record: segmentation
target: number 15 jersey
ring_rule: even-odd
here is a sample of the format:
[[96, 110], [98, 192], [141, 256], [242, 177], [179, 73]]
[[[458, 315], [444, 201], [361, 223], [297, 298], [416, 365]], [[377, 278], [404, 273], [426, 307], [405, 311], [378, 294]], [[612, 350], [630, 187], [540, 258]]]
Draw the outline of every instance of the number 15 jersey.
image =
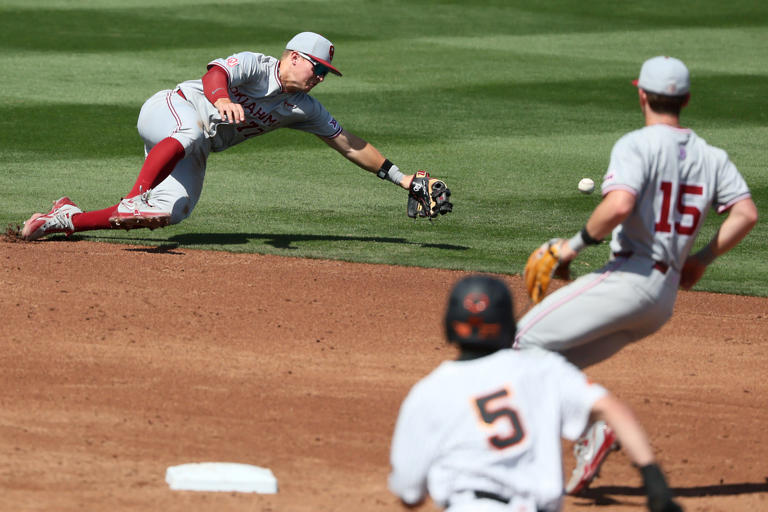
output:
[[736, 202], [751, 196], [747, 185], [725, 151], [709, 145], [691, 130], [663, 124], [655, 124], [626, 134], [616, 142], [611, 153], [609, 166], [602, 184], [603, 195], [614, 190], [627, 190], [636, 196], [635, 208], [628, 218], [613, 231], [611, 249], [614, 253], [632, 252], [636, 255], [667, 263], [679, 272], [686, 259], [701, 226], [710, 208], [715, 208], [719, 214], [727, 210]]
[[593, 403], [606, 394], [605, 389], [588, 381], [585, 375], [558, 354], [536, 349], [517, 351], [505, 350], [474, 360], [445, 362], [413, 387], [401, 407], [392, 442], [389, 484], [391, 491], [408, 503], [417, 503], [427, 492], [437, 504], [447, 506], [458, 493], [475, 490], [495, 493], [502, 496], [532, 499], [540, 510], [559, 510], [563, 487], [561, 438], [576, 439], [585, 428]]

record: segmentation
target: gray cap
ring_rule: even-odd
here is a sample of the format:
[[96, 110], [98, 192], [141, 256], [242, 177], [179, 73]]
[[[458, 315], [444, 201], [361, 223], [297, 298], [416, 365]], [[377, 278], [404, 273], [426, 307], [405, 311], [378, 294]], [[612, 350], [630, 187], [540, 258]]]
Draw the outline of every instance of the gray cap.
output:
[[286, 50], [293, 50], [305, 54], [329, 68], [330, 71], [339, 76], [342, 76], [341, 72], [331, 64], [334, 54], [334, 46], [328, 39], [314, 32], [303, 32], [296, 35], [290, 40], [286, 46]]
[[683, 62], [676, 58], [665, 56], [658, 56], [647, 60], [643, 63], [640, 73], [639, 78], [632, 83], [647, 92], [670, 96], [682, 96], [688, 93], [690, 88], [690, 78], [688, 69]]

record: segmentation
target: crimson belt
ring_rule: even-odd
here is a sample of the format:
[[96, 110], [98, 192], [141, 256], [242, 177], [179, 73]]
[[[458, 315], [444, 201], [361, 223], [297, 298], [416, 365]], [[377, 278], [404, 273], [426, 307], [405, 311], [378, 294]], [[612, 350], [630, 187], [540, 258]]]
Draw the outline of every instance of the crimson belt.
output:
[[[663, 274], [666, 274], [670, 266], [665, 262], [654, 260], [654, 264], [653, 264], [652, 268], [659, 271]], [[614, 252], [613, 255], [615, 257], [628, 258], [633, 255], [633, 251], [623, 251], [621, 252]]]

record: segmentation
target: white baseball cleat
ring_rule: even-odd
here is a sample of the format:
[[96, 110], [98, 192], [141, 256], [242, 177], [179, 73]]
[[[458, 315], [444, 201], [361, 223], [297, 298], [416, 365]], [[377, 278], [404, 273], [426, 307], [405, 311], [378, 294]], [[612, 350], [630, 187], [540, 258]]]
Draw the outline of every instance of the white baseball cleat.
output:
[[146, 228], [153, 229], [169, 225], [171, 214], [150, 203], [150, 195], [151, 189], [130, 198], [125, 198], [121, 200], [113, 216], [109, 218], [110, 224], [114, 227], [127, 229], [138, 228]]
[[74, 232], [74, 228], [71, 217], [82, 212], [68, 197], [63, 197], [54, 202], [52, 209], [46, 214], [37, 213], [32, 215], [24, 224], [21, 233], [22, 240], [33, 241], [52, 233], [66, 233], [68, 236]]
[[601, 466], [610, 452], [619, 449], [619, 444], [612, 429], [604, 421], [597, 421], [590, 426], [585, 434], [578, 439], [574, 447], [574, 453], [576, 460], [576, 466], [566, 487], [566, 494], [575, 495], [586, 489], [598, 474]]

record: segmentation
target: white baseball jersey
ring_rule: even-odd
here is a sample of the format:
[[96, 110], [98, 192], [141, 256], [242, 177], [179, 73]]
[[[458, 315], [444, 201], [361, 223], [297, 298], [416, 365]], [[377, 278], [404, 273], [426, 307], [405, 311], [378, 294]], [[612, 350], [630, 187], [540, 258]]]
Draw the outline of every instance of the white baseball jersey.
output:
[[520, 510], [560, 510], [563, 489], [561, 436], [574, 441], [584, 430], [593, 404], [607, 392], [601, 386], [590, 383], [582, 373], [558, 354], [533, 349], [528, 351], [503, 350], [475, 360], [445, 362], [414, 386], [402, 404], [392, 440], [389, 489], [407, 503], [417, 503], [427, 492], [438, 505], [465, 509], [468, 500], [477, 500], [472, 491], [490, 492], [529, 506]]
[[287, 127], [302, 130], [327, 138], [332, 138], [341, 133], [342, 128], [318, 100], [303, 92], [287, 93], [282, 90], [283, 86], [279, 74], [279, 59], [262, 54], [250, 52], [239, 52], [225, 59], [214, 59], [207, 67], [218, 66], [227, 72], [230, 99], [244, 107], [245, 121], [239, 124], [231, 124], [222, 120], [217, 109], [204, 96], [202, 80], [189, 80], [178, 85], [188, 100], [194, 104], [202, 120], [206, 137], [210, 138], [212, 151], [220, 151], [251, 138], [282, 127]]
[[736, 202], [751, 196], [747, 185], [724, 151], [709, 145], [692, 131], [663, 124], [656, 124], [625, 134], [614, 146], [602, 187], [603, 195], [619, 189], [628, 191], [636, 196], [635, 206], [628, 218], [613, 230], [611, 248], [617, 256], [600, 270], [583, 276], [546, 297], [519, 320], [515, 346], [523, 348], [535, 346], [564, 353], [568, 359], [583, 368], [610, 356], [627, 344], [649, 335], [663, 326], [672, 315], [680, 280], [680, 272], [709, 209], [714, 207], [721, 214]]

